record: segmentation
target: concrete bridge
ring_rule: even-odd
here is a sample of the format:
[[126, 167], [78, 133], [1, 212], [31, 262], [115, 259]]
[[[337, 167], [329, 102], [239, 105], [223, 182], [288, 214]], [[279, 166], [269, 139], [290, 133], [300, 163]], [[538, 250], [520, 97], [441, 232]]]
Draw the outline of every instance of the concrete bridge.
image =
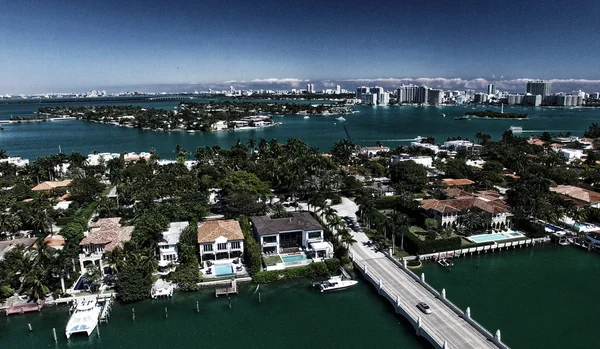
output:
[[[495, 334], [489, 333], [486, 329], [471, 318], [470, 308], [461, 310], [447, 299], [445, 290], [439, 293], [425, 282], [424, 274], [419, 277], [413, 273], [403, 264], [380, 252], [376, 252], [370, 247], [365, 244], [367, 237], [360, 233], [354, 233], [357, 242], [349, 249], [355, 266], [363, 275], [365, 279], [371, 282], [377, 289], [380, 294], [391, 302], [397, 313], [403, 315], [415, 328], [417, 335], [425, 338], [436, 348], [458, 349], [509, 348], [501, 340], [501, 335], [499, 329]], [[421, 312], [416, 306], [420, 302], [425, 302], [430, 306], [432, 313], [427, 315]]]

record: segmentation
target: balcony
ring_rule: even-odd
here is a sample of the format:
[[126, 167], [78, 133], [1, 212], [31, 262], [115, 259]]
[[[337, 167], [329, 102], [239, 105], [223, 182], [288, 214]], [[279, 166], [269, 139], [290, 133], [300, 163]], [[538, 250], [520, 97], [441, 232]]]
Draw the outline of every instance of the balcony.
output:
[[263, 242], [262, 246], [264, 247], [277, 246], [278, 244], [278, 242], [276, 241], [269, 242], [267, 241], [263, 241]]

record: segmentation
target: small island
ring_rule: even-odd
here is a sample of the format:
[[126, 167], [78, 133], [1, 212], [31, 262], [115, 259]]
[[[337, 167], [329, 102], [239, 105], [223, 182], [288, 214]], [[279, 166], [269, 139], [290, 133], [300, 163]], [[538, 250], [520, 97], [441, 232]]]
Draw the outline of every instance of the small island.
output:
[[274, 126], [280, 124], [272, 120], [272, 115], [323, 115], [346, 114], [354, 113], [355, 110], [336, 104], [269, 103], [218, 101], [213, 101], [204, 103], [188, 102], [182, 102], [173, 110], [167, 110], [134, 106], [95, 106], [42, 108], [38, 109], [38, 114], [44, 114], [62, 118], [71, 117], [87, 121], [125, 127], [157, 131], [185, 131], [189, 132], [250, 129]]
[[505, 113], [489, 110], [483, 111], [469, 111], [464, 114], [480, 118], [506, 119], [524, 119], [528, 118], [528, 114], [516, 113]]

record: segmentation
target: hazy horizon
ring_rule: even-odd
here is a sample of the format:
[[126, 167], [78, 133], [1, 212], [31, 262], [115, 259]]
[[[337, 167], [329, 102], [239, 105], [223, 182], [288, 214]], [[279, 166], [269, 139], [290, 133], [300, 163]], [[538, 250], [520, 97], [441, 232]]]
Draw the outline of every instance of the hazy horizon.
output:
[[524, 79], [556, 79], [557, 91], [569, 92], [573, 89], [600, 89], [599, 46], [594, 44], [594, 36], [600, 32], [600, 7], [594, 2], [586, 0], [571, 4], [550, 0], [544, 2], [527, 0], [498, 3], [484, 2], [447, 3], [431, 0], [384, 1], [376, 3], [352, 0], [342, 2], [304, 1], [260, 1], [244, 0], [191, 2], [187, 0], [118, 2], [114, 1], [69, 3], [65, 2], [32, 0], [27, 2], [6, 2], [0, 14], [0, 94], [25, 94], [59, 92], [76, 92], [125, 86], [173, 85], [222, 86], [293, 86], [313, 81], [318, 89], [339, 82], [343, 88], [352, 89], [355, 82], [375, 80], [385, 88], [403, 80], [434, 81], [429, 86], [455, 88], [496, 81], [499, 88], [514, 92], [523, 91], [517, 85]]

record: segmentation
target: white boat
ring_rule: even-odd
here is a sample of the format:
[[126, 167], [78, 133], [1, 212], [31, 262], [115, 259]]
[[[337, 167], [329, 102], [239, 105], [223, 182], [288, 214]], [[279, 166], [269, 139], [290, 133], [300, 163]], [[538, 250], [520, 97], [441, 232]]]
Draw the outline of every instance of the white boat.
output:
[[443, 267], [448, 267], [453, 266], [453, 262], [450, 260], [443, 258], [440, 259], [436, 262]]
[[425, 139], [425, 137], [419, 136], [416, 137], [412, 140], [420, 142], [421, 140]]
[[441, 115], [439, 116], [446, 117], [446, 114], [442, 113], [443, 114], [439, 114]]
[[337, 118], [336, 119], [336, 120], [340, 121], [344, 121], [347, 120], [343, 117], [339, 117]]
[[303, 117], [305, 118], [303, 119], [308, 119], [311, 117], [307, 115]]
[[79, 300], [75, 306], [75, 309], [66, 327], [65, 333], [68, 340], [72, 334], [85, 332], [89, 336], [97, 326], [101, 310], [101, 306], [98, 305], [95, 297], [87, 298]]
[[324, 293], [325, 292], [332, 292], [344, 290], [356, 285], [359, 281], [351, 280], [347, 280], [340, 276], [335, 276], [317, 285], [320, 292]]
[[509, 130], [513, 132], [514, 133], [519, 133], [523, 132], [523, 128], [519, 126], [510, 126]]

